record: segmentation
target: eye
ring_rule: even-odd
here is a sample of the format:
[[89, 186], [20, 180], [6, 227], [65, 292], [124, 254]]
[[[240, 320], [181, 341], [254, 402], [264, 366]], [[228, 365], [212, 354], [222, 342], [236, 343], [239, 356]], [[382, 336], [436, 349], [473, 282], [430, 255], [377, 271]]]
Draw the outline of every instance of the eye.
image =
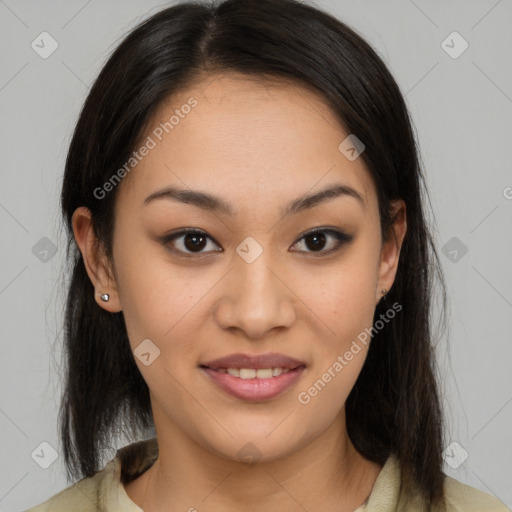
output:
[[[217, 245], [215, 241], [208, 235], [204, 232], [196, 229], [191, 229], [187, 230], [184, 230], [165, 237], [162, 239], [162, 243], [170, 249], [171, 251], [181, 253], [187, 257], [191, 254], [198, 253], [200, 254], [207, 245], [207, 240], [211, 240]], [[180, 241], [176, 244], [178, 247], [172, 247], [176, 241]], [[223, 249], [217, 250], [215, 250], [220, 253]], [[173, 241], [173, 245], [169, 243]]]
[[[304, 242], [304, 245], [308, 248], [312, 248], [313, 250], [304, 252], [316, 253], [320, 253], [321, 256], [332, 253], [353, 240], [353, 236], [338, 230], [323, 228], [316, 228], [303, 235], [295, 245], [300, 242]], [[331, 246], [328, 250], [323, 250], [328, 243], [329, 237], [331, 240]]]

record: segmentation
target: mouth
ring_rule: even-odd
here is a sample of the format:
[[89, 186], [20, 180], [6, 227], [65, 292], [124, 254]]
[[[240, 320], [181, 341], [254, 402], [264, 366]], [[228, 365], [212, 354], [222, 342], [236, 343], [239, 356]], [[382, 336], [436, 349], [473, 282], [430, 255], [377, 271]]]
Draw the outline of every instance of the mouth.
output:
[[[306, 366], [305, 362], [283, 354], [277, 353], [263, 353], [259, 354], [241, 353], [235, 353], [220, 358], [202, 363], [200, 366], [209, 368], [215, 370], [223, 369], [230, 370], [228, 369], [248, 370], [273, 369], [292, 370], [300, 366]], [[246, 374], [251, 375], [244, 371], [242, 375]]]
[[225, 368], [221, 367], [214, 369], [204, 365], [199, 366], [200, 370], [208, 377], [210, 381], [223, 391], [233, 397], [249, 402], [259, 402], [276, 398], [282, 395], [292, 387], [300, 378], [306, 368], [305, 364], [301, 364], [291, 368], [278, 367], [262, 368], [243, 368], [229, 367]]
[[235, 368], [233, 367], [227, 368], [219, 367], [214, 369], [204, 365], [200, 365], [199, 368], [207, 369], [231, 375], [232, 376], [244, 380], [255, 379], [268, 379], [277, 377], [281, 375], [301, 368], [305, 368], [305, 365], [298, 365], [292, 368], [279, 367], [267, 368]]

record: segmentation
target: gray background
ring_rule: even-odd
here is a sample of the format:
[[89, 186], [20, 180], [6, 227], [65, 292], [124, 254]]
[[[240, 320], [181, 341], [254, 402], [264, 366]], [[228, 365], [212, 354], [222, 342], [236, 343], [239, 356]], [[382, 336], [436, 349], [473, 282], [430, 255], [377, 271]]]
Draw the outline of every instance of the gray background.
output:
[[[375, 47], [391, 70], [404, 93], [416, 127], [436, 221], [436, 239], [447, 281], [450, 304], [449, 329], [438, 343], [450, 443], [447, 453], [446, 473], [463, 482], [495, 495], [512, 507], [511, 433], [512, 419], [511, 335], [512, 327], [512, 122], [512, 0], [450, 1], [323, 1], [317, 3], [351, 25]], [[1, 242], [0, 297], [2, 349], [0, 399], [1, 458], [0, 471], [0, 511], [20, 510], [39, 503], [70, 484], [65, 481], [61, 456], [45, 470], [30, 455], [50, 451], [39, 445], [45, 441], [59, 451], [56, 423], [61, 387], [58, 373], [61, 363], [61, 315], [64, 290], [60, 279], [64, 253], [64, 238], [60, 228], [58, 201], [66, 152], [77, 115], [91, 84], [108, 55], [130, 28], [165, 5], [143, 0], [116, 1], [82, 0], [52, 1], [0, 0], [0, 39], [1, 43], [0, 96], [1, 163], [0, 214]], [[30, 46], [44, 30], [58, 42], [58, 49], [45, 60]], [[452, 36], [442, 43], [455, 30], [470, 44], [458, 58], [452, 57], [462, 49], [462, 41]]]

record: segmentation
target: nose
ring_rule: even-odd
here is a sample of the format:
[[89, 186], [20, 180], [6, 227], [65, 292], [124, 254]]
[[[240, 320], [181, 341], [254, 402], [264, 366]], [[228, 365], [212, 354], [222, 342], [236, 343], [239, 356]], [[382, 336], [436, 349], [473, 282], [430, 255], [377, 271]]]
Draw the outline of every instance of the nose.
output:
[[224, 280], [222, 294], [216, 310], [216, 321], [223, 329], [235, 331], [243, 331], [245, 337], [252, 339], [261, 339], [270, 331], [274, 329], [291, 328], [296, 318], [295, 306], [299, 300], [290, 285], [289, 278], [271, 258], [265, 256], [271, 251], [265, 251], [254, 261], [249, 263], [237, 255], [233, 267]]

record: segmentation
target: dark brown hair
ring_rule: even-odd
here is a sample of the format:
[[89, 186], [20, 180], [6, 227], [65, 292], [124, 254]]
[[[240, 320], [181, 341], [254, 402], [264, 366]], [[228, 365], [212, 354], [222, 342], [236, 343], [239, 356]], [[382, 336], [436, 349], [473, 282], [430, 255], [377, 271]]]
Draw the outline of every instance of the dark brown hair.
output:
[[441, 285], [443, 322], [446, 303], [444, 277], [425, 216], [423, 199], [428, 197], [412, 124], [400, 89], [376, 51], [350, 27], [316, 7], [296, 0], [228, 0], [224, 1], [179, 3], [156, 13], [133, 29], [111, 54], [89, 92], [75, 128], [66, 161], [61, 200], [68, 238], [67, 253], [71, 276], [67, 293], [64, 334], [66, 371], [59, 423], [68, 478], [89, 477], [100, 469], [102, 451], [109, 449], [113, 434], [119, 432], [134, 440], [153, 424], [148, 388], [136, 366], [129, 344], [122, 312], [111, 314], [95, 303], [94, 289], [73, 236], [72, 214], [80, 205], [91, 209], [96, 235], [107, 256], [111, 259], [116, 188], [100, 200], [94, 193], [130, 158], [163, 100], [212, 73], [240, 72], [260, 81], [273, 80], [298, 84], [318, 93], [348, 133], [354, 133], [366, 146], [361, 156], [377, 189], [382, 237], [391, 236], [390, 200], [402, 198], [407, 205], [407, 232], [403, 242], [396, 279], [386, 297], [376, 306], [375, 320], [397, 301], [404, 310], [374, 336], [364, 366], [346, 402], [348, 433], [357, 450], [368, 459], [382, 464], [394, 453], [401, 467], [403, 497], [410, 493], [424, 500], [426, 510], [443, 505], [443, 474], [442, 470], [443, 418], [438, 389], [434, 336], [431, 331], [431, 309], [436, 273]]

